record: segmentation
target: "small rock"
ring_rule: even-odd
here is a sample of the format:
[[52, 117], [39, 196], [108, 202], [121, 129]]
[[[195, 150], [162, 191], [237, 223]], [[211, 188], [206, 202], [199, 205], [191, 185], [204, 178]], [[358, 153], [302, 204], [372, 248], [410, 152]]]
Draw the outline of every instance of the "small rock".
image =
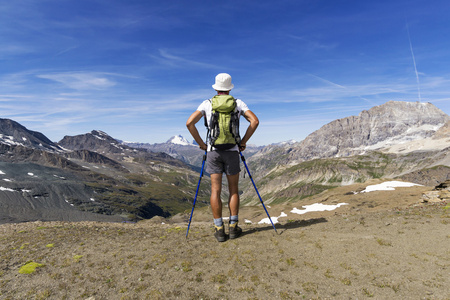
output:
[[441, 200], [450, 200], [450, 190], [442, 190], [440, 196]]
[[171, 222], [174, 223], [184, 223], [188, 222], [189, 218], [189, 216], [185, 214], [179, 213], [170, 218]]
[[442, 201], [440, 197], [440, 192], [438, 191], [427, 191], [429, 192], [424, 192], [422, 195], [422, 201], [425, 202], [440, 202]]

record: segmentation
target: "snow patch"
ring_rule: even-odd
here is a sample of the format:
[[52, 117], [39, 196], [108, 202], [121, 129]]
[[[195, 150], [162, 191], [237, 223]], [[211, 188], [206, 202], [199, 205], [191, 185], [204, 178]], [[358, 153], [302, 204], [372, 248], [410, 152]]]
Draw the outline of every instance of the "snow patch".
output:
[[[375, 144], [369, 145], [363, 145], [350, 149], [356, 151], [361, 151], [378, 150], [383, 149], [393, 153], [402, 152], [409, 152], [417, 150], [422, 150], [425, 143], [425, 149], [433, 149], [434, 145], [429, 144], [433, 141], [432, 134], [441, 128], [445, 123], [433, 125], [434, 124], [427, 124], [412, 126], [407, 129], [404, 133], [386, 139]], [[448, 143], [445, 144], [448, 146]], [[404, 147], [401, 145], [405, 145]]]
[[337, 208], [344, 205], [348, 205], [348, 203], [341, 203], [334, 205], [325, 205], [321, 203], [314, 203], [314, 204], [302, 206], [304, 209], [302, 210], [295, 208], [292, 210], [291, 209], [291, 213], [300, 214], [304, 214], [310, 212], [329, 211], [335, 210]]
[[271, 223], [275, 224], [278, 223], [278, 219], [282, 217], [288, 217], [286, 216], [288, 215], [283, 212], [282, 211], [279, 217], [272, 217], [269, 219], [270, 218], [265, 218], [258, 222], [258, 224], [273, 224]]
[[380, 184], [367, 186], [365, 190], [361, 191], [361, 193], [364, 193], [376, 191], [390, 191], [395, 190], [396, 187], [404, 187], [421, 186], [423, 185], [417, 184], [407, 182], [395, 181], [387, 181], [389, 182], [384, 182]]
[[[121, 150], [124, 150], [124, 148], [119, 146], [115, 143], [111, 142], [113, 143], [110, 143], [111, 145]], [[123, 152], [122, 155], [125, 155]]]
[[1, 143], [9, 145], [17, 145], [24, 146], [24, 144], [20, 143], [15, 141], [13, 136], [9, 136], [1, 134], [0, 135]]
[[71, 203], [66, 199], [65, 198], [65, 202], [69, 204], [70, 206], [74, 206], [75, 205]]
[[101, 137], [97, 135], [93, 135], [94, 137], [100, 140], [106, 140], [106, 138]]
[[270, 144], [270, 146], [281, 146], [292, 145], [297, 143], [299, 142], [293, 139], [290, 140], [284, 141], [273, 143]]
[[0, 134], [0, 138], [4, 139], [5, 138], [10, 140], [14, 140], [14, 138], [15, 137], [11, 136]]
[[15, 190], [9, 188], [1, 187], [0, 185], [0, 191], [16, 192], [15, 191]]

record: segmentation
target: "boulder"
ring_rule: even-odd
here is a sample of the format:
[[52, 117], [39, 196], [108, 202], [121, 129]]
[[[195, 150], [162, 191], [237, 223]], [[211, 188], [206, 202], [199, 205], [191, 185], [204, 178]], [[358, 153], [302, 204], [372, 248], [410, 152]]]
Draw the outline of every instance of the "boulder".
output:
[[430, 203], [441, 202], [442, 200], [440, 197], [440, 191], [427, 191], [429, 192], [424, 192], [422, 195], [422, 201], [426, 203]]
[[435, 187], [435, 190], [446, 190], [450, 191], [450, 180], [446, 180]]

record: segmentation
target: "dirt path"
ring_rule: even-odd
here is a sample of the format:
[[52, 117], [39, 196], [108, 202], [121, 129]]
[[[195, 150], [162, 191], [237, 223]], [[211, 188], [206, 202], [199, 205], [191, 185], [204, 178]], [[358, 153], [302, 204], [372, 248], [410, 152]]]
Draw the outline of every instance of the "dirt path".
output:
[[[244, 234], [240, 238], [219, 243], [213, 238], [210, 223], [192, 223], [189, 238], [185, 238], [186, 224], [163, 225], [146, 222], [130, 224], [82, 222], [69, 224], [65, 222], [6, 224], [0, 226], [0, 299], [254, 299], [449, 299], [450, 274], [450, 210], [447, 202], [436, 204], [411, 206], [393, 210], [328, 212], [312, 216], [304, 215], [297, 220], [285, 220], [277, 224], [278, 236], [270, 225], [243, 224]], [[19, 268], [31, 261], [41, 264], [33, 274], [19, 274]]]

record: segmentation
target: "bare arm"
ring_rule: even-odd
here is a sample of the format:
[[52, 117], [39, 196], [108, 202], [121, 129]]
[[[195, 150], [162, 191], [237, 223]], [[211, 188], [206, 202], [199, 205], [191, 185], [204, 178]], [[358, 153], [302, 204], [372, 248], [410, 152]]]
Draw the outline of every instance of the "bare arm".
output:
[[255, 114], [252, 111], [248, 110], [244, 113], [244, 118], [250, 123], [243, 138], [242, 137], [240, 151], [244, 151], [246, 147], [246, 144], [250, 138], [256, 130], [259, 124], [259, 120]]
[[202, 117], [203, 116], [201, 112], [197, 110], [189, 117], [186, 123], [186, 125], [189, 131], [194, 139], [202, 150], [206, 150], [207, 146], [200, 136], [200, 135], [195, 125]]

